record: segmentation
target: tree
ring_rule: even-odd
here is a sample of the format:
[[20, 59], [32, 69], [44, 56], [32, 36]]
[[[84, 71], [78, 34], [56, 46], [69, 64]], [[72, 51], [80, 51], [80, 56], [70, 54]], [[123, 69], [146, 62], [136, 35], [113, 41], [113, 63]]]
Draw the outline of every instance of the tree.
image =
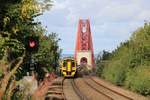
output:
[[107, 51], [103, 50], [102, 54], [101, 52], [100, 52], [97, 57], [96, 60], [96, 65], [97, 69], [96, 72], [98, 76], [102, 76], [101, 75], [103, 71], [105, 65], [106, 67], [106, 65], [109, 61], [111, 57], [111, 53]]
[[55, 70], [59, 63], [58, 61], [60, 56], [61, 50], [58, 45], [58, 43], [60, 39], [58, 37], [57, 39], [57, 34], [55, 33], [52, 33], [50, 34], [48, 36], [44, 35], [43, 36], [42, 38], [41, 36], [40, 43], [39, 51], [34, 55], [33, 59], [34, 58], [37, 63], [38, 61], [38, 64], [40, 68], [38, 68], [37, 72], [39, 72], [38, 70], [42, 71], [40, 70], [42, 69], [44, 71], [48, 72], [53, 70], [53, 69]]
[[36, 17], [42, 14], [42, 10], [43, 11], [51, 7], [51, 1], [49, 0], [39, 0], [41, 1], [33, 0], [1, 0], [0, 7], [0, 40], [2, 41], [0, 44], [0, 73], [1, 79], [0, 77], [1, 82], [0, 83], [0, 94], [2, 94], [2, 95], [8, 91], [5, 89], [8, 89], [10, 85], [12, 80], [16, 80], [15, 79], [11, 77], [14, 77], [18, 70], [28, 59], [28, 54], [25, 49], [24, 37], [30, 35], [40, 35], [40, 36], [45, 33], [38, 33], [40, 32], [38, 28], [36, 27], [40, 25], [40, 23], [34, 21], [35, 17]]

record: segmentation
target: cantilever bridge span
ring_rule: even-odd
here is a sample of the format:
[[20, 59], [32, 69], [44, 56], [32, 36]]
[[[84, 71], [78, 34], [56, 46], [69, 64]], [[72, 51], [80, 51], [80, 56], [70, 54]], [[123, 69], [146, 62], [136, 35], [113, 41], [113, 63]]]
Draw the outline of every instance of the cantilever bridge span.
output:
[[90, 23], [89, 19], [83, 20], [84, 19], [80, 19], [79, 21], [77, 33], [76, 43], [75, 52], [75, 58], [78, 64], [78, 65], [86, 63], [88, 65], [92, 67], [94, 67], [94, 56], [93, 45], [91, 31], [90, 27]]

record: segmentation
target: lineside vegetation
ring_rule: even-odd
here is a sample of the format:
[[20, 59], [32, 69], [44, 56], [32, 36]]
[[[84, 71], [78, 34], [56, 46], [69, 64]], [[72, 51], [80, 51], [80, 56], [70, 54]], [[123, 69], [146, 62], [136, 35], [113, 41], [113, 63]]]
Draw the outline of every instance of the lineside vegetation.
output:
[[104, 79], [108, 80], [117, 85], [126, 87], [127, 88], [131, 90], [139, 93], [143, 95], [150, 95], [150, 22], [149, 24], [148, 22], [144, 24], [144, 26], [139, 28], [134, 32], [129, 40], [122, 43], [112, 52], [103, 51], [103, 55], [98, 57], [96, 61], [97, 67], [97, 75], [104, 78]]
[[1, 0], [0, 7], [0, 99], [5, 100], [22, 100], [26, 93], [22, 92], [21, 92], [14, 94], [17, 89], [17, 85], [20, 79], [24, 76], [25, 76], [27, 71], [28, 71], [29, 67], [30, 66], [26, 64], [30, 61], [30, 55], [31, 55], [25, 48], [25, 37], [28, 36], [38, 36], [40, 41], [39, 43], [40, 47], [39, 47], [38, 51], [33, 54], [33, 57], [35, 61], [38, 66], [38, 70], [36, 70], [38, 77], [43, 78], [45, 73], [53, 70], [53, 68], [57, 66], [60, 53], [60, 49], [58, 45], [59, 40], [56, 33], [50, 33], [49, 35], [45, 35], [46, 31], [42, 26], [40, 22], [36, 20], [36, 18], [44, 13], [44, 11], [49, 10], [52, 6], [52, 1], [50, 0]]

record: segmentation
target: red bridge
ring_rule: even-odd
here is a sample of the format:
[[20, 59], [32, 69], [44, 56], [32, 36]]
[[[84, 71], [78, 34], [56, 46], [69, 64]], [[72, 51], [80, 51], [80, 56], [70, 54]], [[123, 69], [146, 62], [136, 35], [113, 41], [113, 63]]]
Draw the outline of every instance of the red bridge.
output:
[[76, 45], [75, 50], [75, 58], [77, 61], [78, 65], [82, 64], [86, 64], [92, 67], [94, 67], [94, 54], [93, 47], [92, 38], [90, 26], [90, 21], [88, 19], [84, 20], [80, 19], [79, 21], [77, 33]]

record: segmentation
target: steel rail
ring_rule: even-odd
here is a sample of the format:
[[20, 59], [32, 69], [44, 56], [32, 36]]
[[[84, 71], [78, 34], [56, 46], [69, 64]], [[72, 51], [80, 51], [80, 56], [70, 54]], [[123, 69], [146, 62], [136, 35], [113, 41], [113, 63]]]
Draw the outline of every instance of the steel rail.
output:
[[96, 81], [90, 76], [89, 75], [89, 79], [90, 79], [98, 85], [103, 87], [104, 88], [108, 90], [121, 96], [130, 100], [134, 100], [134, 99], [126, 95], [123, 95], [123, 94], [116, 91], [105, 86]]
[[101, 91], [100, 91], [96, 88], [90, 84], [86, 81], [85, 80], [84, 78], [83, 80], [85, 84], [86, 84], [94, 90], [99, 93], [103, 95], [109, 99], [111, 100], [115, 100], [110, 96], [109, 96]]
[[81, 92], [79, 88], [75, 82], [75, 79], [72, 79], [71, 82], [73, 88], [77, 95], [79, 96], [80, 100], [88, 100], [88, 98]]

